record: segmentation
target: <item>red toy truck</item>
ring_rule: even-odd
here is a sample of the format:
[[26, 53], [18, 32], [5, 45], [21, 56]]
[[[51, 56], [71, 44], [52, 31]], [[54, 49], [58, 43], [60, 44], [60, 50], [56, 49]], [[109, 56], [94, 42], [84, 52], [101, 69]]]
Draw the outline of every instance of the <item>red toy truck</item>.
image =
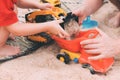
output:
[[72, 40], [68, 40], [62, 39], [56, 36], [52, 36], [52, 37], [58, 44], [61, 48], [66, 49], [61, 51], [63, 53], [58, 54], [57, 57], [59, 59], [62, 61], [63, 61], [67, 64], [68, 64], [70, 60], [74, 60], [74, 62], [78, 62], [81, 63], [83, 68], [88, 68], [92, 74], [95, 74], [97, 72], [102, 73], [106, 73], [110, 67], [111, 67], [114, 62], [114, 59], [112, 58], [108, 58], [97, 60], [88, 60], [89, 55], [90, 56], [95, 56], [93, 55], [87, 54], [81, 46], [80, 43], [81, 41], [89, 38], [94, 38], [99, 34], [97, 30], [95, 29], [91, 29], [93, 30], [83, 31], [85, 32], [80, 32], [78, 36], [74, 39]]

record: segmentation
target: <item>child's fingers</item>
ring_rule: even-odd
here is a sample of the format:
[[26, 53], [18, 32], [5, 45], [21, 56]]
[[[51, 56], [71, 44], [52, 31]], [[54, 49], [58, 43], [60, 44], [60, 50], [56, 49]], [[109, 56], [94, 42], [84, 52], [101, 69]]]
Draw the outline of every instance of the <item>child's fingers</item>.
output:
[[51, 4], [48, 4], [47, 6], [48, 8], [52, 8], [55, 7]]
[[60, 38], [64, 38], [69, 37], [69, 34], [63, 30], [58, 34]]
[[59, 24], [63, 22], [63, 20], [61, 18], [60, 20], [55, 20], [58, 22], [56, 23], [60, 23]]
[[59, 33], [58, 35], [60, 38], [64, 38], [65, 36], [63, 34]]
[[42, 3], [43, 7], [42, 10], [46, 10], [51, 9], [54, 7], [52, 4], [48, 3], [44, 3], [43, 5]]

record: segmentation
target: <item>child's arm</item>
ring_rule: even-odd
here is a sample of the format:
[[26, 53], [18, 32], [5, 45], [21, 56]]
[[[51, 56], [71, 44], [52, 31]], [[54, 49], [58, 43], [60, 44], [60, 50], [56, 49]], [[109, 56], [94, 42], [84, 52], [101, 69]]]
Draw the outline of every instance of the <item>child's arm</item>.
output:
[[17, 23], [10, 25], [6, 27], [9, 32], [15, 34], [13, 35], [22, 36], [26, 36], [36, 34], [42, 32], [49, 32], [55, 35], [57, 35], [62, 38], [68, 37], [69, 36], [68, 33], [65, 32], [58, 23], [62, 22], [59, 20], [56, 21], [54, 21], [42, 23]]
[[41, 9], [45, 9], [53, 7], [52, 5], [48, 3], [40, 4], [41, 3], [33, 0], [17, 0], [17, 1], [16, 5], [21, 8], [28, 8]]

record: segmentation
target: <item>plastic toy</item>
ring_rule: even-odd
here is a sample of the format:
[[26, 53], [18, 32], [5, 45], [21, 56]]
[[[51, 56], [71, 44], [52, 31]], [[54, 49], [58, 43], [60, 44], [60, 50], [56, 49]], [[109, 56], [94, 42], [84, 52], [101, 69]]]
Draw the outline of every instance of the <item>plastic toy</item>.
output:
[[[57, 19], [58, 19], [62, 16], [66, 16], [67, 14], [64, 10], [58, 7], [53, 7], [52, 10], [41, 10], [32, 12], [25, 15], [26, 22], [33, 23], [38, 23], [50, 21]], [[46, 43], [47, 44], [53, 41], [51, 37], [49, 32], [43, 32], [38, 34], [27, 36], [27, 39], [35, 42]]]
[[40, 0], [44, 3], [49, 3], [55, 6], [56, 7], [61, 7], [61, 3], [60, 0]]
[[[87, 54], [81, 46], [80, 43], [82, 41], [90, 38], [94, 38], [98, 36], [99, 34], [99, 32], [95, 29], [89, 29], [93, 27], [91, 26], [95, 27], [97, 24], [96, 22], [91, 20], [90, 22], [90, 17], [87, 17], [87, 20], [84, 21], [84, 25], [82, 25], [84, 29], [86, 29], [86, 31], [82, 31], [78, 34], [80, 35], [77, 35], [75, 39], [71, 40], [67, 40], [56, 37], [58, 36], [53, 36], [53, 38], [58, 44], [61, 48], [66, 49], [64, 50], [63, 50], [59, 53], [61, 54], [56, 55], [58, 56], [56, 57], [62, 61], [64, 61], [67, 65], [71, 59], [72, 60], [75, 62], [77, 62], [81, 63], [83, 68], [88, 68], [92, 74], [95, 74], [97, 72], [102, 73], [106, 73], [112, 65], [114, 61], [114, 59], [112, 58], [108, 58], [97, 60], [88, 60], [89, 55], [90, 56], [94, 56], [96, 55], [91, 55]], [[85, 27], [86, 25], [86, 28]]]
[[40, 10], [29, 13], [25, 15], [25, 18], [27, 22], [32, 22], [33, 23], [38, 22], [36, 23], [43, 22], [44, 22], [56, 19], [60, 19], [61, 16], [66, 16], [67, 14], [64, 10], [58, 7], [53, 7], [52, 9], [46, 10]]
[[80, 62], [79, 61], [80, 55], [80, 53], [76, 53], [63, 49], [61, 49], [60, 52], [61, 53], [57, 55], [57, 59], [58, 59], [66, 64], [69, 64], [71, 60], [75, 62], [76, 63]]

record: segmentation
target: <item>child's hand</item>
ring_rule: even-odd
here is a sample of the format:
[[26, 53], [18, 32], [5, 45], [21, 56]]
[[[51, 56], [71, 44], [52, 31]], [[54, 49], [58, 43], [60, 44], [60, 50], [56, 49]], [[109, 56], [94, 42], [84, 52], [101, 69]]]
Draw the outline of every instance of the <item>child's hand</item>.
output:
[[106, 34], [100, 30], [98, 28], [98, 30], [100, 34], [101, 35], [97, 38], [85, 40], [80, 43], [82, 46], [83, 44], [83, 47], [88, 54], [99, 54], [99, 55], [91, 57], [88, 58], [94, 60], [105, 58], [108, 58], [113, 57], [117, 54], [120, 53], [120, 41], [113, 39]]
[[54, 6], [48, 3], [44, 3], [40, 5], [42, 6], [39, 8], [43, 10], [48, 9], [50, 9]]
[[63, 38], [69, 37], [69, 34], [63, 30], [61, 26], [58, 24], [62, 22], [62, 20], [57, 20], [55, 21], [48, 22], [48, 26], [50, 27], [47, 27], [47, 31], [60, 37]]

